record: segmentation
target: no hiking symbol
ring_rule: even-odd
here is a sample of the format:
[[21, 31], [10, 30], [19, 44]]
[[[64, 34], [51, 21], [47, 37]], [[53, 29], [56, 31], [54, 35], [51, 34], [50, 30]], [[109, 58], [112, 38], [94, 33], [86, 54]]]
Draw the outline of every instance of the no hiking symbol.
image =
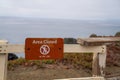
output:
[[50, 47], [47, 45], [42, 45], [40, 48], [40, 52], [42, 55], [46, 55], [49, 54], [50, 50]]

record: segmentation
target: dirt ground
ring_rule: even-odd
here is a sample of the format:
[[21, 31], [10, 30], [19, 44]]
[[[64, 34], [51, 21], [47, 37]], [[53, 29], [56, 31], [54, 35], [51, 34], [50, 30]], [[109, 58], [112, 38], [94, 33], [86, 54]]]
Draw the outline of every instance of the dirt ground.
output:
[[8, 71], [8, 75], [7, 80], [51, 80], [55, 79], [68, 78], [83, 77], [87, 76], [91, 76], [91, 75], [90, 71], [86, 70], [86, 71], [82, 69], [76, 70], [78, 69], [69, 68], [65, 66], [57, 66], [57, 67], [54, 65], [47, 65], [46, 67], [40, 68], [38, 70], [37, 66], [30, 67], [26, 67], [20, 66], [15, 69], [12, 71]]
[[[62, 65], [58, 65], [49, 64], [45, 65], [45, 67], [38, 68], [37, 66], [28, 67], [20, 66], [16, 67], [14, 70], [8, 70], [8, 75], [7, 80], [51, 80], [56, 79], [69, 78], [73, 78], [84, 77], [88, 77], [92, 76], [91, 71], [92, 70], [80, 68], [81, 69], [75, 69], [75, 68]], [[120, 67], [107, 67], [106, 70], [107, 75], [119, 75], [120, 77], [119, 73], [120, 75]]]

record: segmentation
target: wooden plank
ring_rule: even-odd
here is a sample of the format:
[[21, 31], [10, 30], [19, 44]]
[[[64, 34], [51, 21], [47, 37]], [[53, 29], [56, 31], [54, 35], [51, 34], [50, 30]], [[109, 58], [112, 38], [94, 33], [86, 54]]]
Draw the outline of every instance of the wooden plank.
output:
[[106, 63], [107, 49], [105, 48], [104, 52], [105, 51], [103, 54], [99, 54], [99, 64], [100, 76], [101, 76], [105, 77], [105, 73]]
[[98, 53], [94, 53], [93, 56], [92, 70], [93, 76], [105, 76], [105, 72], [106, 62], [107, 50], [106, 46], [103, 48], [104, 50], [102, 54]]
[[0, 53], [21, 53], [25, 52], [25, 46], [22, 44], [10, 44], [4, 45], [0, 44]]
[[103, 53], [104, 51], [103, 47], [104, 49], [105, 46], [104, 45], [98, 46], [82, 46], [78, 44], [64, 44], [64, 53], [94, 53], [98, 52], [99, 53]]
[[93, 56], [92, 69], [92, 73], [93, 77], [100, 76], [100, 72], [99, 61], [99, 53], [94, 53]]
[[120, 42], [120, 37], [97, 37], [93, 38], [79, 38], [77, 39], [77, 43], [81, 44], [82, 45], [93, 45], [91, 44], [96, 45], [100, 45], [106, 43], [116, 42]]
[[[8, 54], [2, 53], [0, 55], [0, 80], [6, 80], [7, 76], [7, 66]], [[0, 40], [0, 44], [7, 44], [7, 41], [5, 40]], [[0, 48], [1, 48], [1, 47], [0, 46]]]
[[[78, 44], [64, 44], [64, 53], [97, 53], [95, 52], [103, 53], [104, 49], [102, 48], [106, 47], [104, 45], [98, 46], [82, 46]], [[25, 51], [25, 45], [21, 44], [9, 44], [7, 45], [0, 45], [1, 49], [0, 47], [0, 53], [24, 53]]]
[[84, 77], [80, 78], [72, 78], [60, 79], [53, 79], [56, 80], [105, 80], [105, 78], [103, 77]]

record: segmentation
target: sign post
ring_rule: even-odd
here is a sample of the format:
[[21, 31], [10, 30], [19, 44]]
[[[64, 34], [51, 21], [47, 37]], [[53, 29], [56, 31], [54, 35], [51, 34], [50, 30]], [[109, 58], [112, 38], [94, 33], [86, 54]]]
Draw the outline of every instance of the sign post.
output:
[[63, 43], [64, 45], [63, 40], [62, 38], [27, 38], [25, 42], [25, 58], [28, 60], [34, 60], [49, 59], [59, 59], [63, 58]]

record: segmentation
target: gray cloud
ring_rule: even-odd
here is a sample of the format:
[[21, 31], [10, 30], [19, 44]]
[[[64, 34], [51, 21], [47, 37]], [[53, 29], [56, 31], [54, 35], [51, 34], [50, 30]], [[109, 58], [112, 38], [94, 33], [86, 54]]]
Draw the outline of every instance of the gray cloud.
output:
[[0, 0], [0, 15], [2, 16], [6, 15], [11, 16], [24, 16], [37, 17], [54, 18], [58, 18], [75, 19], [101, 19], [105, 18], [116, 19], [120, 19], [120, 1], [118, 0]]

